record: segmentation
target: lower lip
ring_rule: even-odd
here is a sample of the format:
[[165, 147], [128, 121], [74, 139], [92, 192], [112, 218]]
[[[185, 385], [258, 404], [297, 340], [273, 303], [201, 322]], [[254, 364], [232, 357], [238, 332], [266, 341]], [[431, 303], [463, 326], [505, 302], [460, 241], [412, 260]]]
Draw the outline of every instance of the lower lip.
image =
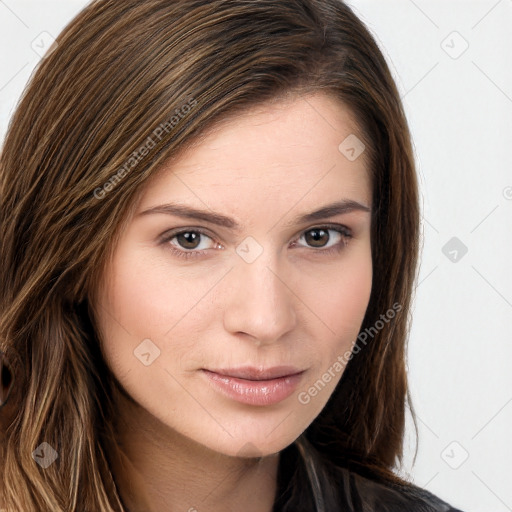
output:
[[239, 402], [251, 405], [264, 406], [279, 403], [291, 395], [297, 387], [302, 377], [303, 372], [296, 374], [279, 378], [259, 381], [243, 379], [222, 375], [206, 370], [202, 370], [214, 387], [226, 396]]

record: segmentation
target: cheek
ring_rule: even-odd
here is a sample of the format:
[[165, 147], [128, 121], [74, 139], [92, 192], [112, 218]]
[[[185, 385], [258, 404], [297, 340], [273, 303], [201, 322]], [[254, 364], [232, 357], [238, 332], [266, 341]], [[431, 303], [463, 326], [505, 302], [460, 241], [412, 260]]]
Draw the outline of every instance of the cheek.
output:
[[192, 320], [197, 320], [193, 305], [198, 303], [203, 292], [184, 278], [173, 275], [172, 280], [165, 263], [157, 258], [149, 260], [144, 253], [135, 251], [128, 255], [121, 246], [112, 264], [108, 280], [98, 296], [99, 304], [98, 325], [101, 336], [101, 345], [105, 360], [116, 378], [136, 401], [145, 407], [151, 404], [155, 413], [162, 406], [161, 397], [175, 396], [174, 402], [166, 402], [165, 410], [168, 415], [179, 405], [180, 387], [166, 370], [173, 374], [187, 368], [188, 360], [194, 353], [194, 344], [200, 326]]
[[111, 267], [112, 270], [99, 296], [100, 307], [99, 322], [104, 354], [112, 369], [119, 377], [130, 372], [132, 378], [143, 370], [137, 356], [138, 352], [146, 353], [145, 347], [150, 348], [151, 358], [155, 356], [156, 366], [169, 365], [171, 361], [174, 367], [183, 369], [190, 365], [186, 359], [197, 360], [197, 340], [212, 319], [212, 311], [208, 307], [208, 302], [202, 299], [218, 278], [211, 273], [193, 276], [190, 271], [181, 274], [174, 269], [171, 275], [169, 270], [170, 266], [165, 255], [149, 258], [145, 251], [124, 251], [121, 245]]
[[328, 336], [325, 328], [320, 329], [316, 336], [311, 331], [311, 338], [314, 342], [314, 363], [309, 378], [300, 388], [297, 398], [309, 418], [316, 417], [324, 407], [342, 376], [351, 355], [354, 343], [360, 331], [371, 293], [372, 281], [372, 267], [371, 254], [368, 246], [368, 251], [362, 251], [343, 262], [343, 270], [339, 266], [329, 274], [330, 278], [321, 280], [311, 280], [311, 301], [315, 296], [317, 308], [315, 312], [325, 325], [329, 327]]
[[164, 253], [155, 257], [150, 251], [125, 251], [120, 247], [119, 253], [126, 256], [115, 259], [112, 266], [114, 270], [108, 287], [109, 293], [105, 297], [108, 305], [115, 317], [116, 321], [128, 331], [133, 337], [140, 338], [154, 337], [160, 339], [164, 337], [177, 325], [186, 319], [187, 314], [198, 304], [210, 284], [211, 276], [204, 279], [194, 279], [190, 272], [181, 273], [172, 268]]
[[353, 253], [349, 259], [343, 261], [319, 283], [319, 279], [311, 281], [311, 288], [316, 290], [314, 294], [318, 315], [330, 329], [332, 336], [328, 338], [328, 342], [332, 349], [344, 348], [354, 341], [360, 329], [369, 301], [372, 285], [372, 268], [371, 253], [368, 247], [367, 251], [362, 250]]
[[337, 303], [339, 310], [332, 312], [335, 316], [335, 330], [342, 332], [346, 331], [353, 334], [359, 331], [361, 325], [367, 308], [370, 296], [372, 284], [372, 275], [371, 262], [366, 262], [362, 259], [358, 264], [353, 267], [351, 272], [344, 275], [339, 290], [339, 295]]

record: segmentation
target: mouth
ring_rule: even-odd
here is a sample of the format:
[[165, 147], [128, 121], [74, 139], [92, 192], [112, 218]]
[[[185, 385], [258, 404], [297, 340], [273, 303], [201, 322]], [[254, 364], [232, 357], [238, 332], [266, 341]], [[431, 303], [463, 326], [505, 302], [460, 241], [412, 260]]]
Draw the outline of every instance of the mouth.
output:
[[287, 366], [282, 366], [265, 369], [250, 367], [223, 369], [202, 369], [201, 371], [206, 377], [214, 389], [229, 398], [244, 404], [262, 406], [276, 404], [286, 399], [295, 391], [305, 371], [295, 367]]

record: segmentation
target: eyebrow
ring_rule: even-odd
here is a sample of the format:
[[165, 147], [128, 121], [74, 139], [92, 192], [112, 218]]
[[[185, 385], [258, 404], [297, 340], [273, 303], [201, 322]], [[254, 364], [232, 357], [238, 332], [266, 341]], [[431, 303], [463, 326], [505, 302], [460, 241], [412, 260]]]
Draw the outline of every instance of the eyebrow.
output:
[[[173, 215], [178, 217], [195, 219], [205, 221], [226, 228], [236, 231], [241, 231], [241, 226], [233, 219], [222, 214], [210, 211], [197, 209], [187, 205], [173, 203], [169, 203], [152, 207], [139, 213], [138, 215], [161, 214]], [[354, 200], [341, 200], [324, 206], [314, 211], [297, 216], [285, 225], [287, 226], [302, 224], [320, 220], [342, 214], [349, 213], [355, 211], [371, 212], [371, 208]]]

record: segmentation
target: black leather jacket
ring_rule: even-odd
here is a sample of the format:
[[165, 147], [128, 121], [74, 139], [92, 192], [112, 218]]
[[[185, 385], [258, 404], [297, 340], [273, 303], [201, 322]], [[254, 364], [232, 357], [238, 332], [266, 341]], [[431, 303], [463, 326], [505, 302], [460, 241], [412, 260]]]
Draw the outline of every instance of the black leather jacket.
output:
[[[273, 512], [461, 512], [428, 491], [411, 484], [405, 483], [401, 484], [370, 477], [365, 477], [358, 473], [344, 468], [331, 468], [329, 477], [322, 476], [319, 471], [316, 476], [317, 488], [323, 491], [314, 493], [315, 484], [307, 485], [297, 483], [306, 481], [307, 465], [293, 445], [281, 452], [280, 470], [286, 465], [286, 471], [279, 472], [277, 494]], [[295, 476], [301, 474], [300, 479], [283, 475], [295, 472]], [[314, 482], [315, 478], [310, 473], [309, 480]]]

